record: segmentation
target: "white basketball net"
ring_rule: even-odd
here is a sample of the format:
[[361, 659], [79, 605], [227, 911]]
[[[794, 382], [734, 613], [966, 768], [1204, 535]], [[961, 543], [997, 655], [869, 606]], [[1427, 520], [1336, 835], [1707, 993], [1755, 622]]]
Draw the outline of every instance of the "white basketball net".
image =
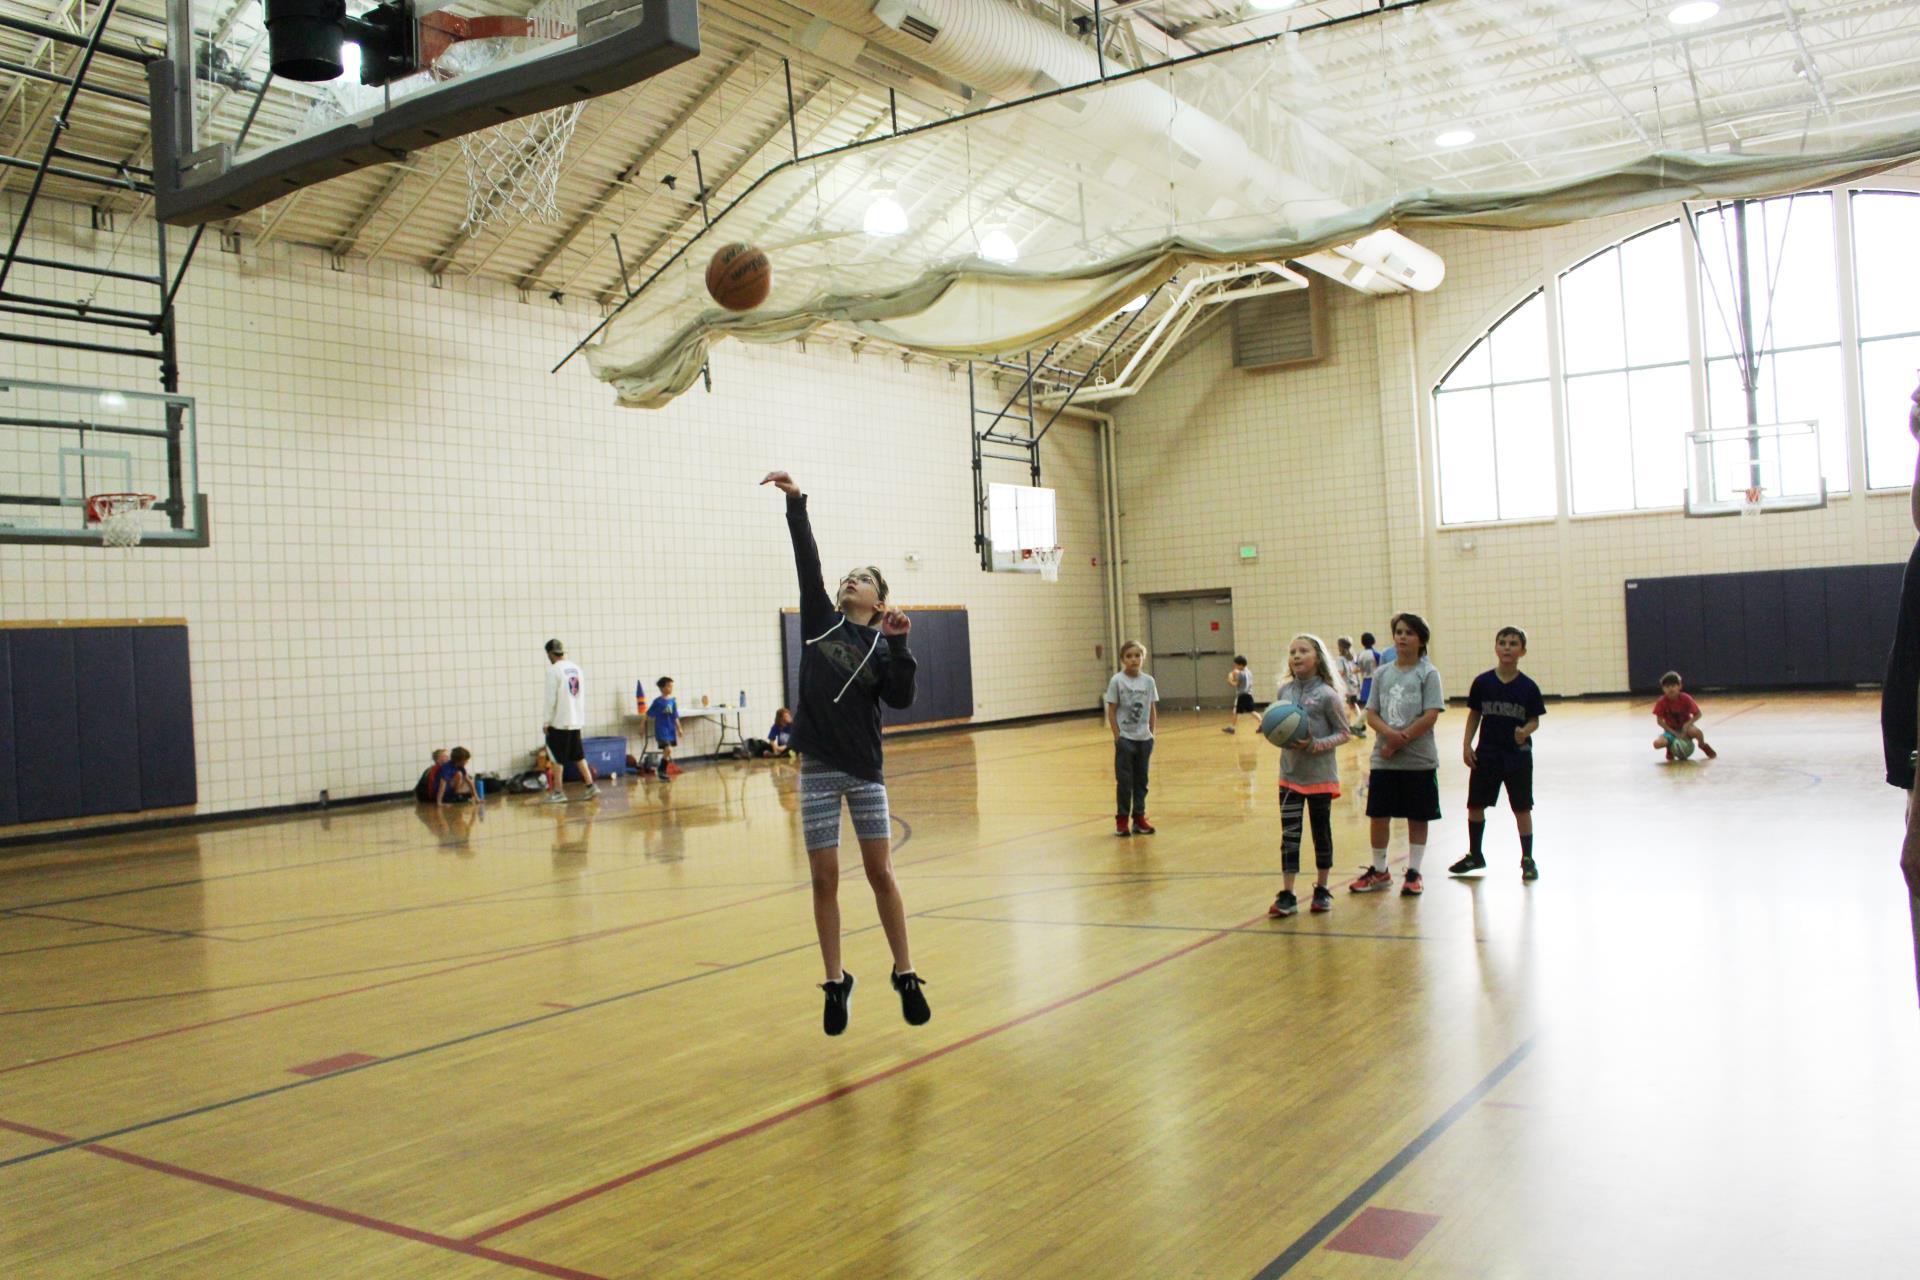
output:
[[[513, 120], [458, 138], [468, 179], [467, 230], [501, 219], [515, 216], [553, 222], [560, 217], [557, 188], [564, 155], [585, 104], [578, 102]], [[529, 37], [479, 39], [456, 43], [435, 61], [434, 73], [446, 78], [483, 71], [503, 60], [573, 35], [577, 5], [571, 0], [550, 0], [528, 13], [533, 32]]]
[[141, 515], [157, 501], [154, 495], [135, 494], [100, 495], [89, 499], [90, 518], [96, 518], [100, 528], [103, 547], [131, 548], [140, 544], [142, 536]]
[[1038, 565], [1042, 581], [1057, 582], [1063, 550], [1059, 545], [1051, 548], [1034, 548], [1031, 556]]

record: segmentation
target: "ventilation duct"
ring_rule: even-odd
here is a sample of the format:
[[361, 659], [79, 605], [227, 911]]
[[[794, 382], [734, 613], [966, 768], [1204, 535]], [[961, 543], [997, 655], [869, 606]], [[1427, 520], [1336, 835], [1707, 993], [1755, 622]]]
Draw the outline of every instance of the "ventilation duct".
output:
[[[1099, 80], [1098, 56], [1081, 43], [1002, 0], [820, 0], [811, 7], [818, 14], [857, 30], [991, 97], [1006, 101], [1028, 96], [1040, 85], [1077, 85]], [[1170, 143], [1192, 160], [1190, 184], [1249, 214], [1284, 208], [1296, 220], [1341, 213], [1346, 207], [1327, 192], [1269, 162], [1227, 124], [1180, 100], [1146, 76], [1112, 85], [1096, 113], [1058, 112], [1058, 124], [1123, 160]], [[1350, 244], [1297, 259], [1320, 273], [1365, 292], [1431, 291], [1445, 278], [1440, 256], [1393, 230], [1381, 230]]]

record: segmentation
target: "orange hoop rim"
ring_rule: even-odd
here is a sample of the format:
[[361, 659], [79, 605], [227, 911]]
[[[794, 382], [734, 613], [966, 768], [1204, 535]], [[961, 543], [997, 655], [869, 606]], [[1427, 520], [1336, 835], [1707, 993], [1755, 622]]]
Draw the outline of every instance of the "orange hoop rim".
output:
[[99, 523], [125, 509], [137, 511], [150, 509], [157, 501], [157, 495], [127, 492], [89, 495], [85, 500], [86, 522], [92, 524]]

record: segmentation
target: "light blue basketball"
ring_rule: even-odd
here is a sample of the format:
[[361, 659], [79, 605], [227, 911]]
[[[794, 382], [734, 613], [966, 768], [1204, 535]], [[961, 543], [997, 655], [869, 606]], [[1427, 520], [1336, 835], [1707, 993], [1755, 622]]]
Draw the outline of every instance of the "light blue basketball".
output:
[[1308, 738], [1307, 718], [1302, 708], [1289, 702], [1277, 701], [1269, 706], [1261, 719], [1260, 732], [1273, 745], [1283, 748], [1299, 745]]

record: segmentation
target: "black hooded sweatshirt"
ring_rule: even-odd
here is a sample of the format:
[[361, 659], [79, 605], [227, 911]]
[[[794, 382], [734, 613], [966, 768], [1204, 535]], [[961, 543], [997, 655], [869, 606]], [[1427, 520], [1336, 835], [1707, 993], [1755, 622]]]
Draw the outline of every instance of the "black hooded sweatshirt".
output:
[[787, 498], [787, 515], [799, 581], [802, 651], [799, 664], [799, 704], [795, 707], [791, 749], [803, 756], [867, 781], [883, 782], [880, 702], [899, 710], [912, 706], [915, 694], [916, 660], [908, 650], [905, 636], [886, 637], [875, 627], [858, 624], [840, 614], [826, 590], [820, 559], [807, 515], [805, 494]]

